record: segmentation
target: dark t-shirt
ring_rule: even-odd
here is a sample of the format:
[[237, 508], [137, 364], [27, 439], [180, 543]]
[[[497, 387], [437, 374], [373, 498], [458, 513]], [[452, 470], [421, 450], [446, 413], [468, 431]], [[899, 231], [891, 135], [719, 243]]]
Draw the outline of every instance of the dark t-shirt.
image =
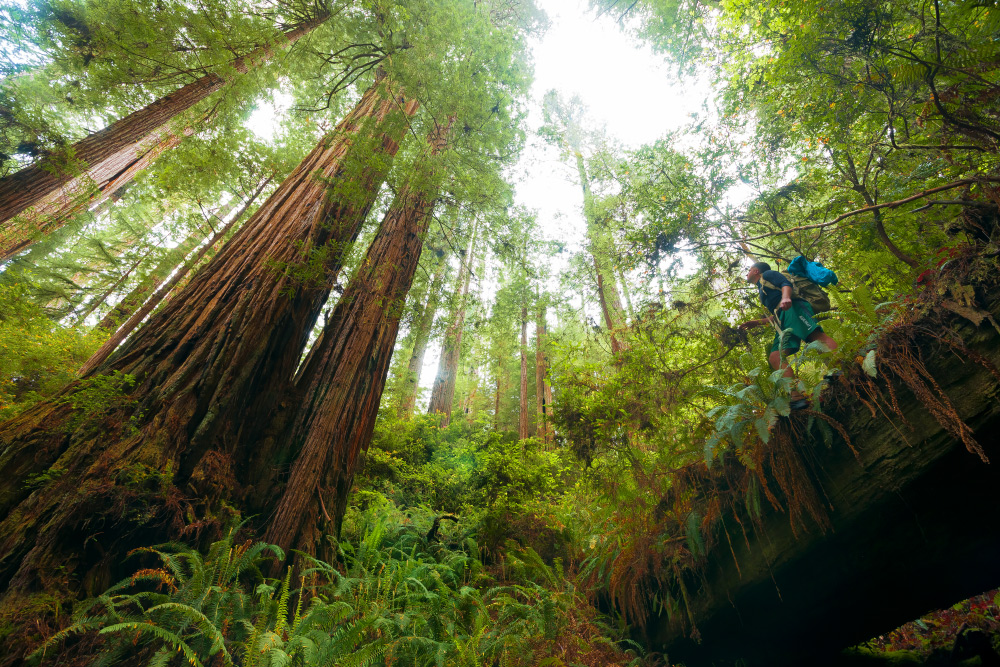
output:
[[[761, 302], [770, 312], [775, 310], [779, 306], [781, 299], [781, 288], [785, 286], [791, 287], [792, 283], [783, 275], [779, 271], [769, 270], [763, 272], [760, 279], [757, 283], [757, 287]], [[778, 289], [772, 289], [764, 286], [764, 280]]]

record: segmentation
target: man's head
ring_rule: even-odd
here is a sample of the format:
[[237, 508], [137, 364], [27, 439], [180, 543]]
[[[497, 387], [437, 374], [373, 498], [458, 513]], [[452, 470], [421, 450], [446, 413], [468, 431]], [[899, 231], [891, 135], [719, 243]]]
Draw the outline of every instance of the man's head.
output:
[[772, 270], [769, 264], [765, 262], [757, 262], [752, 265], [748, 271], [747, 276], [747, 280], [751, 283], [755, 284], [759, 281], [761, 274], [765, 271]]

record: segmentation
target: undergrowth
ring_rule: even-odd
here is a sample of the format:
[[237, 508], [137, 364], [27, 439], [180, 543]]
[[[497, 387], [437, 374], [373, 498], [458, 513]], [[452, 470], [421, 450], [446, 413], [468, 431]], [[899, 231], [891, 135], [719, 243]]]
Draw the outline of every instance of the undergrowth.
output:
[[94, 665], [138, 664], [149, 665], [189, 664], [252, 667], [347, 665], [511, 665], [623, 665], [636, 663], [613, 638], [615, 630], [602, 621], [557, 561], [547, 565], [532, 548], [510, 544], [500, 567], [487, 569], [477, 556], [478, 547], [471, 537], [450, 536], [461, 541], [447, 546], [425, 536], [435, 517], [426, 511], [403, 512], [388, 500], [363, 510], [353, 509], [347, 520], [345, 539], [339, 543], [339, 563], [330, 564], [303, 556], [300, 568], [278, 580], [264, 577], [265, 561], [285, 558], [277, 547], [237, 539], [235, 528], [204, 555], [177, 543], [135, 552], [136, 557], [156, 557], [157, 566], [136, 569], [136, 573], [78, 607], [69, 626], [51, 638], [30, 657], [36, 665], [74, 664], [73, 642], [81, 646], [80, 637], [104, 640]]

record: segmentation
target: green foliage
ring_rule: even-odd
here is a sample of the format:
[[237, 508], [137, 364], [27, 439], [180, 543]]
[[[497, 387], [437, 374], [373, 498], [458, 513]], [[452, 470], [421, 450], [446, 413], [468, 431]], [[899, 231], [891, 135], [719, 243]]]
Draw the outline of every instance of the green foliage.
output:
[[8, 418], [44, 397], [50, 396], [74, 378], [77, 371], [102, 342], [102, 335], [80, 331], [52, 321], [27, 298], [32, 286], [24, 278], [15, 282], [0, 282], [0, 420]]
[[756, 437], [766, 444], [770, 438], [770, 432], [780, 416], [789, 417], [790, 411], [788, 395], [792, 389], [805, 389], [800, 380], [785, 377], [782, 369], [768, 373], [765, 366], [758, 365], [750, 354], [741, 356], [740, 362], [746, 372], [745, 381], [729, 386], [716, 386], [705, 389], [705, 394], [725, 401], [706, 412], [706, 417], [714, 421], [714, 432], [705, 440], [705, 459], [710, 464], [716, 457], [722, 443], [728, 439], [732, 447], [743, 448]]
[[566, 578], [560, 562], [547, 566], [535, 551], [510, 545], [505, 568], [508, 580], [500, 581], [488, 573], [476, 556], [477, 546], [471, 537], [452, 547], [426, 542], [423, 536], [433, 516], [422, 510], [403, 513], [385, 500], [365, 510], [351, 509], [345, 521], [344, 539], [337, 544], [341, 565], [336, 566], [301, 555], [302, 569], [296, 580], [291, 567], [280, 580], [261, 575], [269, 561], [285, 558], [279, 549], [260, 543], [235, 541], [236, 528], [203, 555], [179, 544], [136, 551], [137, 555], [156, 556], [160, 567], [142, 569], [76, 609], [72, 624], [48, 640], [30, 659], [44, 665], [69, 636], [94, 632], [107, 638], [96, 665], [112, 665], [127, 655], [139, 657], [140, 664], [165, 665], [178, 653], [191, 665], [221, 664], [247, 667], [373, 665], [386, 661], [399, 665], [457, 665], [476, 667], [495, 664], [534, 665], [564, 642], [585, 600]]

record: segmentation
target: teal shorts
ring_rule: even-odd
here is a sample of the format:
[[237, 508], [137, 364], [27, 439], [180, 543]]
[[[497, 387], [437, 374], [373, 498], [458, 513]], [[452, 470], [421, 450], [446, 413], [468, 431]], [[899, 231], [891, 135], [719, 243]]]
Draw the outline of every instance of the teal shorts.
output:
[[797, 352], [800, 348], [802, 341], [815, 332], [822, 332], [822, 328], [815, 321], [812, 306], [806, 301], [796, 299], [792, 301], [792, 306], [787, 311], [777, 310], [783, 330], [792, 329], [784, 338], [784, 345], [781, 344], [781, 334], [776, 332], [770, 351], [774, 352], [779, 350], [779, 346], [784, 354], [791, 354]]

